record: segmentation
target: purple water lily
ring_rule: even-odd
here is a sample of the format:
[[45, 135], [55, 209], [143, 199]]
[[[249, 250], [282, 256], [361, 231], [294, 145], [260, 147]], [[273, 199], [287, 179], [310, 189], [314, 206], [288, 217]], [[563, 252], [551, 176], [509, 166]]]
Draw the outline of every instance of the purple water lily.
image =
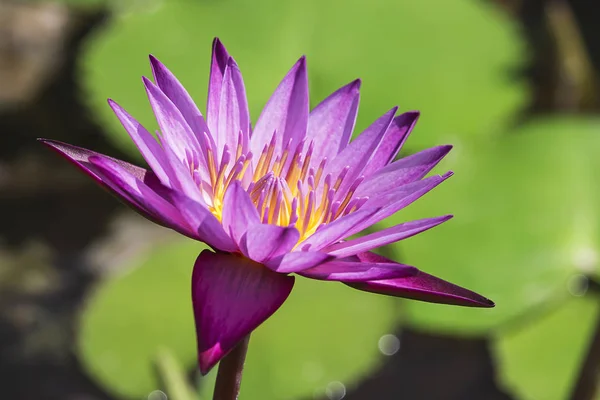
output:
[[449, 151], [452, 146], [439, 146], [393, 161], [418, 119], [419, 112], [407, 112], [396, 116], [397, 106], [386, 113], [350, 142], [358, 109], [360, 80], [354, 81], [336, 91], [310, 111], [305, 57], [300, 58], [280, 83], [252, 129], [242, 76], [236, 63], [219, 40], [214, 39], [206, 117], [202, 115], [185, 89], [168, 69], [155, 58], [150, 58], [155, 83], [144, 77], [143, 82], [159, 126], [158, 140], [113, 100], [110, 105], [150, 167], [146, 169], [92, 151], [51, 140], [41, 141], [65, 157], [142, 215], [157, 223], [209, 245], [213, 249], [202, 251], [195, 264], [192, 279], [192, 297], [196, 323], [200, 370], [204, 374], [282, 305], [294, 286], [294, 274], [313, 279], [341, 282], [360, 290], [427, 301], [467, 306], [490, 307], [494, 304], [480, 295], [424, 273], [411, 266], [398, 263], [375, 254], [371, 250], [415, 235], [448, 220], [450, 215], [405, 223], [355, 238], [349, 238], [407, 206], [448, 178], [452, 173], [424, 177]]

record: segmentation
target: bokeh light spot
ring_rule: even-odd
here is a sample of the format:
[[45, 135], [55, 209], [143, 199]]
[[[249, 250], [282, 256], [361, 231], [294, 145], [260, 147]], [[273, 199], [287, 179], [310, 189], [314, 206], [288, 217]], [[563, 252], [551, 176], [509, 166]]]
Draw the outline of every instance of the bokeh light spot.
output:
[[168, 399], [167, 395], [163, 392], [159, 390], [154, 390], [156, 391], [151, 392], [148, 397], [148, 400], [168, 400]]
[[381, 353], [387, 356], [393, 355], [399, 351], [400, 347], [400, 339], [396, 335], [390, 334], [386, 334], [381, 337], [378, 342], [378, 347]]
[[333, 381], [328, 384], [325, 390], [326, 395], [328, 399], [333, 400], [340, 400], [344, 398], [346, 394], [346, 388], [344, 384], [338, 381]]
[[569, 292], [574, 296], [581, 297], [587, 292], [589, 284], [588, 279], [585, 275], [581, 274], [573, 274], [567, 282], [567, 288]]

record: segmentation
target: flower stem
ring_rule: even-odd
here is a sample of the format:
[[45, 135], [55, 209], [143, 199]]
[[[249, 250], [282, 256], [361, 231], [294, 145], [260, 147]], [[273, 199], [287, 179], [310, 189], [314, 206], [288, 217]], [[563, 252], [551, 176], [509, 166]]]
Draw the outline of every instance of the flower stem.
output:
[[242, 376], [250, 335], [248, 335], [226, 356], [220, 362], [213, 396], [213, 400], [237, 400], [238, 398], [241, 385]]
[[[578, 378], [570, 398], [572, 400], [593, 400], [598, 390], [598, 378], [600, 375], [600, 315], [598, 315], [594, 334], [588, 349], [587, 355], [580, 370]], [[593, 296], [598, 296], [600, 293], [600, 282], [590, 278], [588, 293]]]

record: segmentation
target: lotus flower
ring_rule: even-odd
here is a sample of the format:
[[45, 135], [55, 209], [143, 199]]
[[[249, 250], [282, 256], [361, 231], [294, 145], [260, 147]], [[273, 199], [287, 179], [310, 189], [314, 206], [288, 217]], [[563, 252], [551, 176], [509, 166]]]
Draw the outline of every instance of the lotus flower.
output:
[[185, 89], [170, 71], [154, 57], [149, 56], [155, 83], [144, 77], [143, 82], [160, 130], [156, 138], [114, 101], [108, 103], [146, 160], [149, 170], [92, 151], [55, 141], [42, 139], [43, 143], [58, 152], [135, 210], [150, 220], [210, 246], [212, 250], [203, 250], [195, 262], [192, 278], [192, 298], [196, 324], [200, 371], [204, 374], [282, 305], [292, 290], [296, 275], [317, 280], [341, 282], [360, 290], [427, 301], [467, 306], [492, 307], [493, 303], [480, 295], [371, 252], [375, 248], [413, 236], [448, 220], [450, 215], [409, 222], [354, 238], [350, 238], [412, 203], [448, 178], [452, 173], [424, 177], [450, 150], [452, 146], [440, 146], [394, 161], [420, 114], [412, 111], [397, 115], [397, 106], [387, 112], [351, 141], [358, 109], [360, 80], [354, 81], [336, 91], [310, 111], [305, 57], [300, 58], [278, 85], [252, 129], [243, 79], [238, 66], [219, 40], [214, 39], [206, 118], [201, 113]]

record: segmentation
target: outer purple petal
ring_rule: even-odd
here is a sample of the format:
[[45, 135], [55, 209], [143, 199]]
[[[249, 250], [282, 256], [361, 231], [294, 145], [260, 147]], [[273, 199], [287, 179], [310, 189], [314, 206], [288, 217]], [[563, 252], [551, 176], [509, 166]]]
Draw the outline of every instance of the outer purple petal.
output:
[[166, 157], [162, 148], [153, 136], [137, 121], [113, 100], [109, 99], [108, 102], [123, 126], [130, 136], [148, 164], [163, 184], [169, 187], [173, 187], [177, 185], [176, 181], [173, 177], [172, 169]]
[[384, 166], [392, 161], [402, 147], [415, 125], [420, 115], [418, 111], [409, 111], [394, 118], [391, 125], [382, 140], [379, 146], [371, 159], [361, 174], [367, 177], [371, 175]]
[[116, 162], [108, 157], [100, 156], [91, 156], [89, 160], [97, 169], [102, 176], [104, 181], [111, 186], [125, 193], [134, 201], [133, 205], [141, 208], [149, 213], [156, 220], [161, 221], [162, 225], [170, 227], [186, 235], [197, 239], [198, 237], [187, 222], [174, 206], [140, 180], [123, 168]]
[[[171, 101], [179, 110], [200, 144], [202, 143], [201, 137], [204, 132], [209, 133], [207, 125], [200, 111], [187, 91], [174, 75], [171, 71], [170, 71], [157, 59], [150, 54], [150, 61], [155, 82], [160, 89]], [[201, 157], [200, 162], [204, 163], [204, 159]]]
[[213, 136], [218, 135], [217, 125], [220, 106], [220, 98], [222, 91], [222, 85], [227, 63], [230, 57], [226, 49], [219, 39], [215, 38], [213, 41], [213, 46], [209, 84], [207, 106], [207, 114], [206, 114], [208, 126]]
[[338, 281], [351, 282], [360, 282], [372, 280], [390, 279], [410, 276], [415, 274], [419, 271], [412, 266], [404, 265], [392, 262], [368, 262], [344, 261], [334, 260], [300, 272], [299, 275], [314, 279]]
[[308, 120], [308, 130], [306, 138], [307, 143], [314, 141], [315, 145], [311, 160], [311, 167], [316, 169], [323, 158], [326, 157], [331, 161], [341, 150], [347, 146], [354, 128], [357, 114], [360, 94], [359, 90], [361, 82], [360, 80], [356, 80], [339, 89], [324, 100], [310, 112]]
[[325, 176], [330, 173], [334, 182], [345, 167], [350, 167], [343, 182], [337, 192], [343, 197], [350, 186], [354, 183], [355, 179], [362, 175], [363, 170], [373, 156], [388, 129], [397, 110], [396, 106], [378, 119], [354, 140], [325, 167]]
[[49, 139], [37, 139], [43, 144], [53, 150], [78, 167], [84, 172], [100, 184], [106, 186], [106, 185], [94, 170], [94, 166], [89, 162], [89, 158], [93, 156], [100, 156], [109, 158], [118, 163], [125, 169], [140, 180], [144, 180], [149, 171], [141, 167], [93, 151], [58, 141]]
[[325, 262], [330, 261], [333, 257], [326, 253], [321, 252], [301, 251], [295, 251], [293, 252], [284, 254], [265, 262], [266, 266], [274, 271], [282, 273], [290, 273], [302, 271], [316, 266]]
[[200, 240], [208, 244], [214, 248], [226, 252], [234, 252], [238, 250], [236, 243], [228, 236], [220, 222], [205, 206], [195, 201], [180, 193], [173, 191], [170, 195], [170, 200], [179, 210], [181, 214], [188, 222], [191, 227], [195, 229]]
[[381, 207], [384, 209], [392, 206], [396, 203], [405, 202], [407, 198], [412, 200], [411, 202], [417, 199], [438, 185], [453, 174], [452, 172], [448, 172], [443, 175], [433, 175], [421, 180], [395, 187], [388, 188], [387, 190], [377, 193], [377, 196], [372, 196], [362, 207]]
[[172, 168], [174, 179], [178, 181], [178, 186], [183, 193], [189, 197], [201, 203], [205, 203], [197, 183], [194, 179], [188, 166], [181, 160], [177, 156], [170, 147], [165, 147], [163, 150]]
[[431, 218], [408, 222], [398, 225], [348, 241], [334, 244], [323, 250], [330, 254], [339, 258], [343, 258], [361, 253], [392, 243], [408, 238], [438, 225], [450, 219], [452, 215], [448, 215], [440, 217]]
[[180, 111], [161, 89], [145, 77], [142, 78], [146, 89], [147, 95], [159, 126], [162, 134], [161, 138], [163, 146], [168, 148], [181, 160], [189, 165], [193, 163], [198, 165], [200, 159], [204, 157], [198, 140]]
[[391, 190], [383, 194], [368, 200], [364, 205], [362, 209], [378, 208], [377, 212], [370, 217], [364, 220], [349, 230], [346, 236], [351, 236], [388, 217], [411, 204], [451, 176], [453, 172], [449, 172], [442, 176], [431, 176], [420, 181], [414, 182]]
[[258, 120], [251, 137], [251, 150], [253, 154], [261, 154], [264, 146], [269, 143], [274, 133], [277, 132], [276, 139], [276, 150], [275, 154], [279, 154], [284, 146], [291, 140], [297, 144], [306, 136], [309, 109], [308, 84], [305, 57], [302, 57], [291, 69], [281, 82], [265, 106]]
[[375, 197], [389, 190], [423, 178], [432, 169], [437, 165], [452, 148], [450, 145], [445, 145], [427, 149], [394, 162], [379, 170], [359, 185], [354, 195], [358, 197], [366, 196]]
[[234, 182], [229, 187], [226, 192], [223, 200], [222, 223], [225, 230], [239, 245], [242, 242], [242, 238], [249, 228], [254, 226], [260, 224], [260, 218], [257, 210], [255, 206], [252, 202], [247, 192], [244, 190], [239, 182]]
[[192, 279], [192, 297], [196, 327], [200, 370], [202, 374], [208, 373], [212, 367], [242, 340], [275, 312], [287, 298], [293, 288], [294, 277], [276, 273], [246, 258], [226, 253], [214, 253], [210, 251], [202, 251], [195, 264]]
[[300, 235], [297, 229], [293, 227], [284, 227], [267, 224], [258, 224], [250, 226], [244, 236], [245, 240], [243, 248], [249, 258], [257, 262], [262, 263], [287, 253], [296, 245], [299, 239]]
[[97, 156], [106, 158], [112, 160], [133, 176], [151, 186], [153, 190], [160, 191], [160, 182], [153, 172], [144, 169], [121, 160], [115, 159], [90, 150], [85, 149], [57, 141], [44, 139], [38, 139], [45, 145], [55, 151], [76, 166], [103, 187], [122, 199], [136, 211], [154, 222], [164, 226], [165, 222], [160, 220], [128, 193], [124, 191], [103, 175], [89, 160], [92, 157]]
[[217, 124], [217, 130], [214, 135], [218, 134], [217, 141], [217, 149], [219, 160], [222, 154], [226, 144], [234, 156], [238, 145], [238, 136], [241, 134], [243, 149], [245, 151], [248, 145], [250, 126], [250, 120], [246, 95], [243, 79], [240, 70], [232, 57], [228, 61], [223, 79], [220, 98], [220, 105]]
[[[369, 292], [429, 302], [474, 307], [494, 307], [494, 302], [476, 293], [433, 276], [420, 271], [417, 274], [409, 277], [386, 280], [381, 280], [356, 283], [357, 282], [346, 283], [353, 288]], [[359, 255], [359, 258], [365, 262], [391, 262], [386, 258], [373, 253], [364, 253]]]
[[376, 209], [368, 209], [364, 210], [359, 210], [337, 219], [328, 224], [321, 226], [316, 232], [301, 243], [299, 247], [303, 250], [317, 251], [324, 247], [350, 236], [348, 232], [352, 230], [354, 227], [373, 216], [378, 210]]

